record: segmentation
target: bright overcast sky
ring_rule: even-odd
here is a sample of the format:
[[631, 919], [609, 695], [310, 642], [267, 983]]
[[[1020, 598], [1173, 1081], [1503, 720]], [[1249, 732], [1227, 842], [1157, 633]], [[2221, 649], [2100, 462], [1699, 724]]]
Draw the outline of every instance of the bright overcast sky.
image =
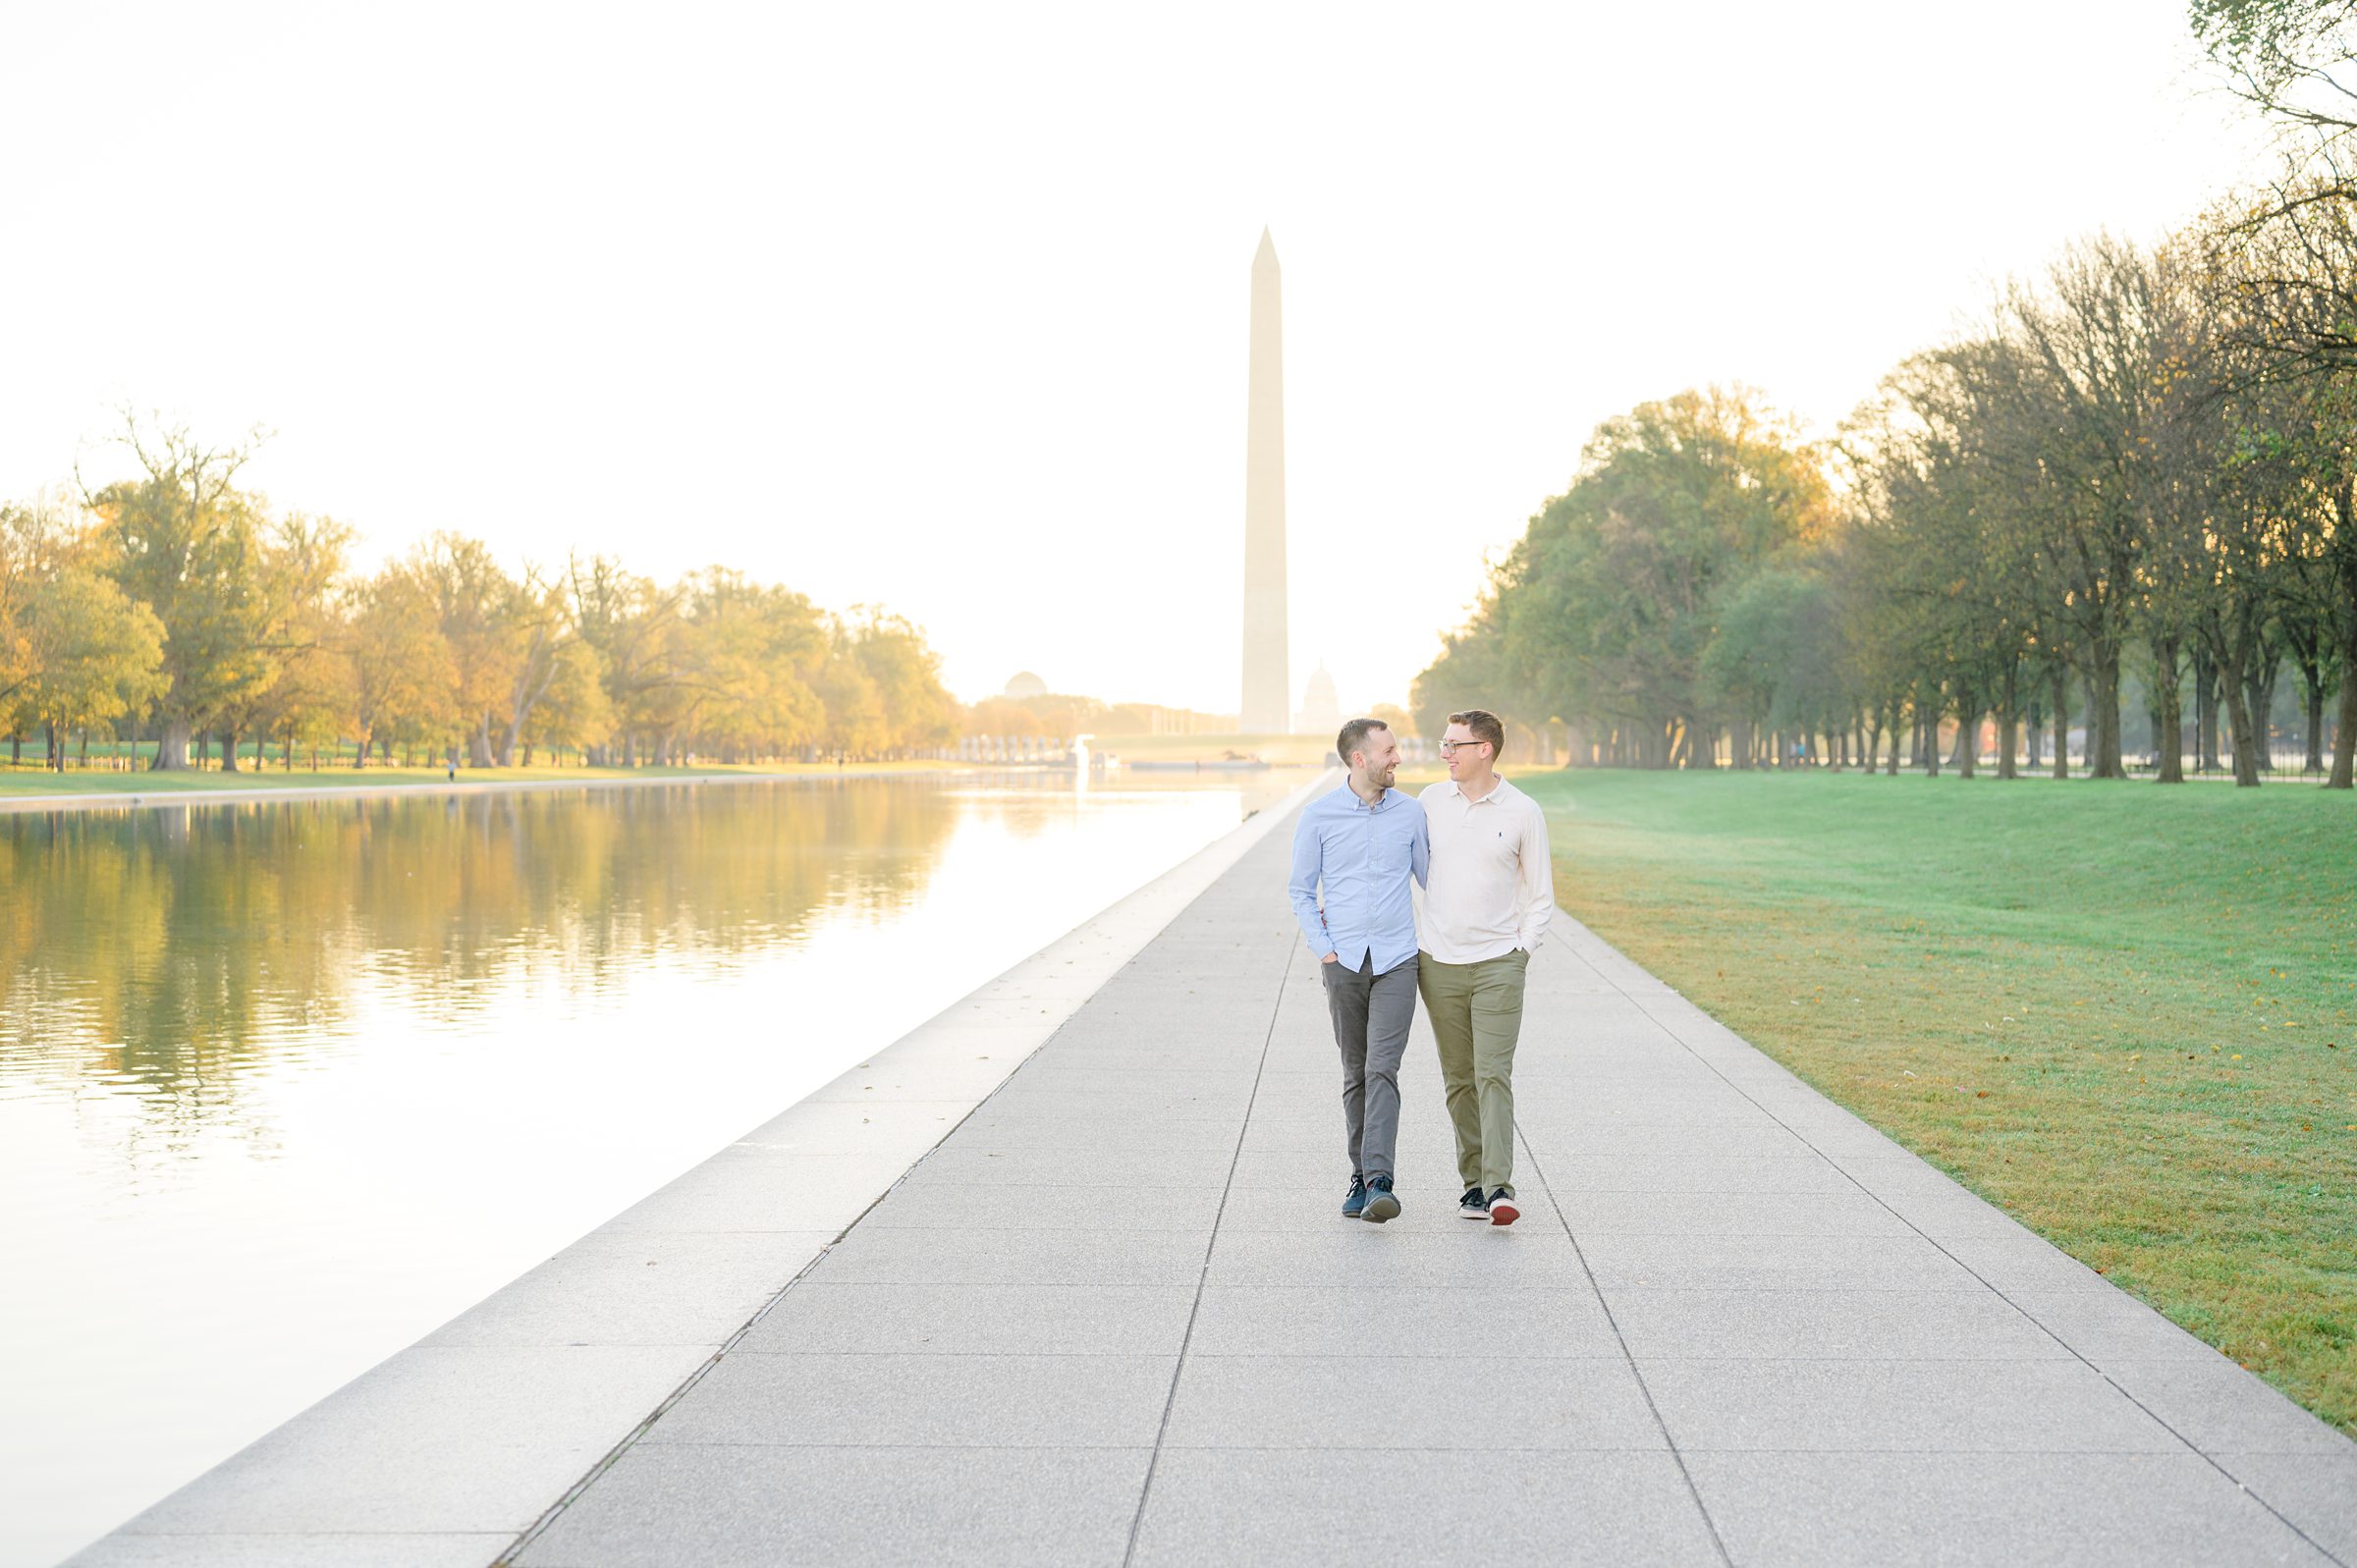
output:
[[2181, 0], [1981, 0], [1981, 4], [1081, 7], [131, 6], [0, 0], [0, 497], [109, 467], [110, 408], [128, 400], [225, 439], [258, 422], [276, 432], [249, 472], [277, 507], [342, 517], [379, 558], [439, 527], [480, 534], [513, 562], [606, 550], [658, 576], [724, 562], [839, 607], [876, 600], [925, 624], [968, 699], [1029, 667], [1059, 689], [1233, 711], [1237, 703], [1248, 265], [1265, 223], [1284, 263], [1294, 693], [1322, 658], [1349, 707], [1399, 699], [1531, 512], [1565, 484], [1594, 423], [1628, 405], [1711, 380], [1745, 380], [1821, 425], [1840, 418], [1898, 356], [1940, 336], [2005, 272], [2037, 267], [2066, 237], [2104, 225], [2145, 238], [2192, 214], [2241, 164], [2239, 118], [2194, 72]]

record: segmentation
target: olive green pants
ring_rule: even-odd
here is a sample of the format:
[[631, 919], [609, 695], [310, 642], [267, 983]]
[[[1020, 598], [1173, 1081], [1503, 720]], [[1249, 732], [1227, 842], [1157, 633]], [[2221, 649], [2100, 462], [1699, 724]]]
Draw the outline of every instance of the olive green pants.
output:
[[1461, 1181], [1491, 1194], [1501, 1187], [1511, 1193], [1514, 1132], [1511, 1071], [1520, 1025], [1528, 952], [1518, 948], [1498, 957], [1465, 964], [1449, 964], [1419, 952], [1417, 974], [1420, 993], [1437, 1041], [1447, 1107], [1452, 1121]]

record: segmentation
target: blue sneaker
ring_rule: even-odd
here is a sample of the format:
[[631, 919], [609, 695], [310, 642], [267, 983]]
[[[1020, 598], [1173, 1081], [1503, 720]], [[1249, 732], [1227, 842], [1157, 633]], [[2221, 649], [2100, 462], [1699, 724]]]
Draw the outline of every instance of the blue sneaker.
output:
[[1494, 1226], [1507, 1226], [1515, 1222], [1520, 1217], [1520, 1208], [1509, 1189], [1501, 1186], [1491, 1194], [1488, 1206], [1491, 1222]]
[[1354, 1171], [1348, 1193], [1343, 1203], [1342, 1213], [1344, 1217], [1355, 1219], [1360, 1217], [1368, 1202], [1369, 1188], [1361, 1172]]
[[1367, 1194], [1361, 1217], [1366, 1220], [1379, 1223], [1387, 1221], [1400, 1213], [1400, 1204], [1392, 1191], [1393, 1178], [1385, 1173], [1367, 1179]]
[[1468, 1188], [1460, 1200], [1459, 1217], [1490, 1223], [1492, 1217], [1488, 1199], [1482, 1188], [1477, 1185]]

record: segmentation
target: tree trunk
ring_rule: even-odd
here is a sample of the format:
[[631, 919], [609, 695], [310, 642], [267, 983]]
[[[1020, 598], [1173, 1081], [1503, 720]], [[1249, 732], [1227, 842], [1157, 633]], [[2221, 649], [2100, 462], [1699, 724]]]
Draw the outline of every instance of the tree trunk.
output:
[[2226, 721], [2229, 728], [2234, 781], [2238, 787], [2257, 787], [2261, 782], [2259, 771], [2259, 740], [2248, 711], [2249, 699], [2246, 680], [2229, 678], [2225, 683]]
[[2218, 671], [2206, 648], [2197, 648], [2193, 659], [2196, 687], [2196, 726], [2197, 771], [2217, 771], [2220, 766], [2218, 747]]
[[192, 727], [186, 715], [166, 716], [161, 725], [157, 749], [149, 764], [149, 771], [186, 771], [189, 767], [189, 750], [192, 738]]
[[2247, 706], [2254, 729], [2253, 742], [2261, 770], [2265, 771], [2273, 767], [2272, 719], [2274, 699], [2281, 666], [2279, 654], [2272, 648], [2264, 648], [2260, 654], [2258, 666], [2245, 674]]
[[1895, 777], [1899, 774], [1901, 746], [1899, 729], [1899, 710], [1894, 702], [1888, 710], [1888, 721], [1885, 727], [1891, 741], [1890, 757], [1887, 766], [1887, 777]]
[[221, 733], [223, 745], [223, 773], [234, 774], [240, 771], [238, 756], [240, 737], [239, 731], [235, 730], [224, 730]]
[[2337, 723], [2331, 769], [2326, 787], [2350, 790], [2357, 769], [2357, 610], [2344, 606], [2340, 683]]
[[2116, 645], [2105, 643], [2098, 646], [2090, 675], [2092, 712], [2090, 716], [2089, 758], [2089, 778], [2119, 780], [2126, 777], [2121, 750], [2121, 731], [2119, 708], [2120, 657]]
[[1998, 777], [2001, 782], [2017, 779], [2016, 751], [2019, 717], [2019, 677], [2017, 664], [2008, 661], [2000, 692]]
[[476, 729], [468, 742], [468, 766], [475, 768], [488, 768], [493, 766], [491, 745], [489, 733], [489, 716], [487, 712], [479, 717]]
[[2303, 707], [2304, 773], [2312, 775], [2324, 772], [2322, 742], [2326, 658], [2326, 629], [2319, 622], [2288, 618], [2283, 623], [2285, 639], [2299, 681]]
[[2165, 784], [2183, 784], [2182, 751], [2183, 747], [2181, 694], [2172, 680], [2170, 690], [2163, 695], [2158, 708], [2160, 723], [2159, 747], [2159, 768], [2156, 783]]
[[2068, 745], [2068, 669], [2058, 664], [2052, 674], [2052, 717], [2054, 743], [2053, 778], [2066, 781], [2069, 776]]
[[2184, 780], [2182, 765], [2182, 668], [2177, 636], [2172, 635], [2154, 639], [2154, 707], [2157, 720], [2157, 784], [2181, 784]]
[[1974, 778], [1977, 749], [1978, 711], [1974, 695], [1968, 688], [1958, 687], [1958, 727], [1949, 765], [1956, 769], [1960, 778]]
[[47, 764], [49, 771], [62, 774], [64, 770], [64, 743], [55, 724], [46, 725]]

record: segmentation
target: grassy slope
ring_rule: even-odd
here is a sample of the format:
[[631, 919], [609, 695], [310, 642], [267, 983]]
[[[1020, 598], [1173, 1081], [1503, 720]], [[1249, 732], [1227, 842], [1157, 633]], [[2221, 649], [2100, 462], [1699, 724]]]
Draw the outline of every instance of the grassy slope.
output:
[[1815, 775], [1658, 775], [1583, 771], [1518, 780], [1550, 808], [1562, 902], [1617, 946], [1823, 1091], [2339, 1426], [2357, 1432], [2357, 798], [2299, 785], [2258, 789]]

